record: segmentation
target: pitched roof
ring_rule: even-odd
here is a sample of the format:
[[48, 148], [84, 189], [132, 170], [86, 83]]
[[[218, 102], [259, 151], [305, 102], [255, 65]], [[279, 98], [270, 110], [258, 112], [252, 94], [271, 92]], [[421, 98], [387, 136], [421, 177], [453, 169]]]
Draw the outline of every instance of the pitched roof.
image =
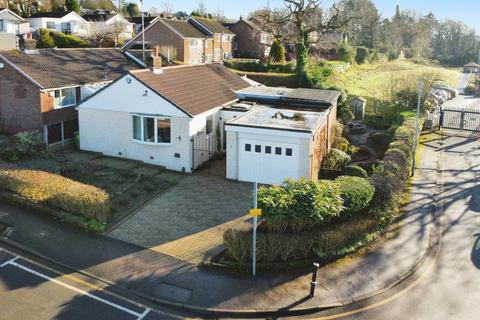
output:
[[53, 12], [38, 12], [30, 16], [29, 18], [61, 18], [74, 11], [67, 12], [61, 11], [55, 11]]
[[480, 65], [477, 64], [473, 62], [469, 62], [471, 63], [466, 64], [465, 67], [479, 67]]
[[189, 19], [193, 20], [202, 25], [213, 33], [220, 33], [233, 34], [233, 32], [221, 24], [218, 20], [200, 17], [194, 16]]
[[[0, 51], [0, 59], [4, 59], [15, 68], [29, 77], [34, 81], [43, 89], [65, 87], [114, 80], [126, 73], [130, 70], [138, 67], [126, 57], [117, 49], [38, 49], [34, 53], [26, 54], [18, 50]], [[106, 66], [108, 66], [107, 76], [105, 79], [105, 74]]]
[[188, 65], [163, 68], [162, 73], [156, 74], [147, 70], [131, 71], [131, 75], [154, 91], [167, 99], [189, 114], [194, 116], [213, 108], [221, 106], [237, 99], [234, 91], [249, 87], [249, 83], [244, 80], [220, 64], [205, 64], [201, 65]]
[[87, 21], [96, 22], [104, 22], [108, 20], [117, 15], [116, 13], [87, 13], [89, 14], [85, 14], [81, 17]]
[[182, 35], [183, 37], [190, 38], [204, 38], [207, 36], [206, 35], [186, 21], [182, 20], [166, 19], [159, 19], [159, 20], [172, 28]]

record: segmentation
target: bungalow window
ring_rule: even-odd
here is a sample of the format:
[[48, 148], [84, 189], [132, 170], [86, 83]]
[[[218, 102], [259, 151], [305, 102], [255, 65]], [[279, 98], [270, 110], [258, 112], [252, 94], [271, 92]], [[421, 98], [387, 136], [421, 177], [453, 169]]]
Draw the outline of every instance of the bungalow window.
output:
[[189, 42], [189, 46], [192, 47], [197, 47], [199, 42], [197, 39], [190, 39]]
[[55, 96], [54, 105], [55, 108], [60, 108], [65, 107], [72, 106], [76, 104], [76, 89], [74, 88], [66, 88], [68, 89], [63, 89], [55, 90], [54, 93]]
[[47, 29], [54, 29], [56, 28], [55, 23], [56, 22], [48, 21], [46, 24]]
[[213, 116], [211, 115], [206, 118], [206, 134], [209, 134], [213, 132]]
[[171, 120], [163, 118], [134, 115], [133, 115], [132, 119], [133, 127], [133, 139], [139, 141], [150, 143], [171, 143]]

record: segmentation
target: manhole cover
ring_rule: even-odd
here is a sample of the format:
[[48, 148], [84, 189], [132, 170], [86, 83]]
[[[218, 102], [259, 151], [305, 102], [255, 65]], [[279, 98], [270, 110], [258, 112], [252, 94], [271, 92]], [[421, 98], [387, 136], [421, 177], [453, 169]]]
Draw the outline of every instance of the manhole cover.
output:
[[155, 295], [159, 298], [177, 302], [186, 303], [190, 298], [192, 290], [165, 283], [162, 283], [156, 287], [155, 291]]
[[7, 236], [12, 229], [12, 226], [3, 222], [0, 221], [0, 235], [3, 236]]

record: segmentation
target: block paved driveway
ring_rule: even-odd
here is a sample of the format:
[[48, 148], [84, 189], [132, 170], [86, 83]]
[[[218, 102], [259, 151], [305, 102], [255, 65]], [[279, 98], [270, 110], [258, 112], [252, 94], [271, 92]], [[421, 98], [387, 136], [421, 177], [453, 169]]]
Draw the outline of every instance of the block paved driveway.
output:
[[183, 175], [170, 173], [179, 183], [160, 195], [140, 209], [128, 219], [110, 232], [108, 236], [120, 240], [131, 243], [193, 263], [198, 264], [222, 251], [223, 231], [229, 227], [242, 228], [250, 228], [251, 224], [246, 215], [250, 207], [251, 201], [252, 184], [229, 181], [217, 176], [193, 175]]

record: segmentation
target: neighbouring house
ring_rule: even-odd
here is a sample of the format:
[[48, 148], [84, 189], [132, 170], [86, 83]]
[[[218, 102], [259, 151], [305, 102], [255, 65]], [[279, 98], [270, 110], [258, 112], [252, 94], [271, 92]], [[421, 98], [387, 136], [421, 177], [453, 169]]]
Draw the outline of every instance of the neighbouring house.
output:
[[469, 63], [464, 66], [464, 73], [478, 73], [479, 71], [480, 65], [477, 64], [473, 62]]
[[62, 143], [73, 137], [74, 132], [78, 130], [78, 120], [75, 108], [80, 102], [122, 75], [137, 67], [117, 49], [42, 49], [33, 51], [22, 52], [18, 50], [0, 51], [0, 65], [4, 66], [0, 70], [0, 131], [5, 133], [12, 134], [24, 131], [39, 132], [47, 144], [55, 144]]
[[241, 16], [240, 20], [230, 26], [229, 29], [235, 34], [234, 43], [234, 56], [242, 58], [251, 58], [262, 59], [269, 56], [273, 39], [273, 35], [263, 30], [259, 24], [255, 23], [255, 20], [251, 19], [243, 19]]
[[66, 34], [71, 34], [76, 36], [85, 37], [89, 36], [89, 27], [87, 21], [78, 14], [72, 11], [73, 12], [38, 12], [32, 15], [28, 19], [31, 24], [32, 30], [46, 29], [57, 32], [62, 32]]
[[[187, 64], [198, 64], [212, 61], [212, 55], [209, 53], [213, 47], [212, 39], [203, 33], [188, 22], [183, 20], [178, 20], [158, 18], [146, 28], [144, 33], [146, 46], [151, 49], [156, 46], [160, 47], [163, 55], [167, 57], [168, 53], [161, 48], [171, 48], [171, 60], [177, 60]], [[142, 36], [142, 32], [122, 46], [122, 50], [127, 51], [141, 46], [143, 41]], [[172, 57], [174, 55], [177, 57]]]
[[130, 39], [134, 34], [134, 23], [131, 23], [120, 14], [115, 13], [111, 13], [104, 11], [95, 11], [91, 12], [88, 12], [81, 17], [88, 22], [88, 31], [90, 35], [99, 34], [105, 34], [109, 35], [114, 38], [117, 42], [120, 41]]
[[191, 16], [187, 21], [204, 33], [210, 38], [213, 39], [213, 46], [206, 49], [206, 55], [212, 54], [213, 62], [218, 62], [222, 61], [227, 58], [231, 58], [233, 55], [233, 42], [235, 35], [232, 31], [228, 29], [217, 20], [213, 19], [205, 18], [201, 17]]
[[318, 57], [323, 58], [329, 60], [337, 60], [338, 58], [337, 50], [339, 45], [342, 41], [348, 41], [347, 36], [341, 32], [337, 31], [331, 31], [318, 35], [317, 31], [311, 34], [312, 49], [312, 53]]
[[183, 172], [192, 172], [208, 160], [217, 152], [226, 151], [226, 178], [243, 181], [256, 181], [269, 184], [280, 183], [286, 178], [301, 178], [317, 179], [323, 157], [332, 145], [331, 132], [336, 116], [336, 106], [340, 92], [314, 89], [288, 89], [259, 86], [255, 87], [220, 64], [219, 63], [166, 67], [132, 71], [98, 92], [78, 106], [80, 133], [80, 146], [82, 150], [98, 152], [111, 156], [137, 160]]
[[[126, 19], [130, 21], [130, 22], [134, 24], [134, 30], [135, 34], [141, 33], [142, 31], [142, 19], [141, 15], [140, 17], [135, 16], [137, 17], [127, 17]], [[155, 16], [147, 16], [143, 18], [143, 26], [146, 28], [159, 17]]]
[[23, 37], [30, 32], [30, 24], [29, 22], [12, 11], [8, 9], [3, 9], [0, 5], [0, 50], [5, 50], [18, 48], [18, 41], [19, 37]]

